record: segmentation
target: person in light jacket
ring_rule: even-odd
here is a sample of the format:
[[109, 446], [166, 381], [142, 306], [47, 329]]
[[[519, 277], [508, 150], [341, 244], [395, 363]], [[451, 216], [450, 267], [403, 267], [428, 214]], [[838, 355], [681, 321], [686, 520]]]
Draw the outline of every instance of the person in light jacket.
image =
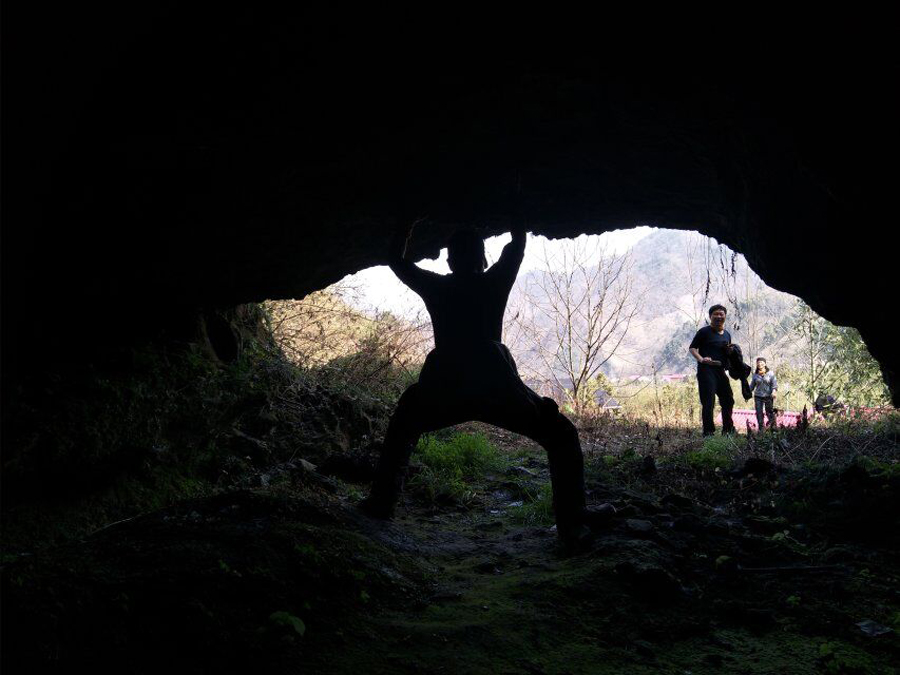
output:
[[759, 431], [763, 429], [764, 411], [768, 419], [768, 426], [774, 430], [776, 420], [774, 410], [774, 401], [777, 395], [777, 380], [775, 374], [769, 370], [765, 359], [760, 357], [756, 361], [756, 371], [754, 372], [750, 388], [754, 393], [755, 408]]

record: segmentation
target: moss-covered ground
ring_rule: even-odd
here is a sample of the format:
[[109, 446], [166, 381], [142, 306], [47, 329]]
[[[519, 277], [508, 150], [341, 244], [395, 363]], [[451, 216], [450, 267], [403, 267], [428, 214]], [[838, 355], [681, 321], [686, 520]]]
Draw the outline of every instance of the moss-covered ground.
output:
[[[632, 452], [586, 455], [586, 485], [591, 503], [612, 502], [619, 510], [611, 526], [584, 550], [570, 555], [558, 546], [549, 513], [548, 470], [543, 452], [511, 436], [491, 432], [490, 439], [434, 438], [421, 446], [399, 515], [391, 523], [370, 519], [354, 508], [367, 486], [297, 466], [258, 488], [229, 488], [181, 501], [58, 545], [6, 555], [2, 571], [5, 672], [75, 671], [89, 665], [95, 672], [526, 673], [894, 673], [900, 663], [900, 477], [892, 465], [876, 461], [785, 469], [758, 457], [728, 461], [726, 445], [693, 440], [692, 450], [649, 458]], [[444, 459], [442, 441], [456, 459]]]

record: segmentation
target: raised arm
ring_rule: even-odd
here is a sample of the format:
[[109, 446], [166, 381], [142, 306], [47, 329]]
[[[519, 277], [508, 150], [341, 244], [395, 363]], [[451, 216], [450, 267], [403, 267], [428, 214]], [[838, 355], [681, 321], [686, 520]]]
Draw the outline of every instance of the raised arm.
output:
[[418, 221], [414, 221], [409, 225], [398, 229], [391, 240], [388, 258], [388, 263], [391, 269], [401, 281], [420, 295], [434, 277], [440, 276], [419, 268], [411, 261], [406, 258], [406, 251], [414, 229]]
[[527, 238], [526, 230], [521, 226], [516, 229], [512, 230], [512, 240], [504, 246], [500, 258], [490, 269], [491, 273], [503, 277], [510, 285], [514, 282], [523, 259]]

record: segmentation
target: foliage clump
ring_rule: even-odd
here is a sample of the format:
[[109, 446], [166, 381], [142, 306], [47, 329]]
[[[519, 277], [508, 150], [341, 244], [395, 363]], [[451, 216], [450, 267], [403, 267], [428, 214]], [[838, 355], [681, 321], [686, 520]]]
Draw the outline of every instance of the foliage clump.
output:
[[410, 319], [403, 319], [387, 311], [368, 313], [357, 308], [361, 300], [358, 290], [344, 281], [299, 300], [266, 301], [263, 305], [272, 339], [288, 360], [316, 379], [344, 389], [356, 395], [381, 399], [393, 403], [408, 386], [416, 381], [421, 364], [433, 343], [430, 324], [421, 313]]
[[731, 464], [740, 450], [746, 443], [746, 438], [736, 436], [709, 436], [705, 438], [700, 449], [688, 451], [685, 455], [687, 463], [699, 469], [712, 470], [725, 468]]
[[879, 435], [896, 442], [900, 441], [900, 412], [894, 410], [880, 417], [873, 425], [873, 432]]
[[4, 540], [15, 548], [31, 549], [42, 544], [66, 541], [109, 522], [167, 506], [177, 500], [231, 487], [251, 487], [265, 483], [272, 468], [302, 459], [318, 462], [330, 453], [368, 445], [383, 425], [394, 401], [340, 385], [292, 364], [262, 329], [261, 312], [235, 312], [230, 327], [241, 337], [233, 360], [223, 361], [200, 340], [179, 346], [147, 344], [109, 355], [107, 362], [60, 370], [22, 392], [9, 411], [3, 459]]
[[525, 524], [543, 526], [550, 525], [554, 520], [552, 501], [552, 487], [549, 482], [545, 482], [540, 487], [535, 489], [529, 486], [522, 486], [522, 504], [513, 509], [512, 514], [513, 518]]
[[434, 435], [424, 436], [419, 442], [414, 452], [414, 457], [419, 465], [419, 470], [410, 481], [411, 488], [431, 501], [454, 501], [464, 503], [470, 501], [476, 494], [471, 482], [486, 472], [500, 470], [505, 465], [506, 461], [495, 446], [482, 433], [455, 433], [448, 438], [442, 439]]

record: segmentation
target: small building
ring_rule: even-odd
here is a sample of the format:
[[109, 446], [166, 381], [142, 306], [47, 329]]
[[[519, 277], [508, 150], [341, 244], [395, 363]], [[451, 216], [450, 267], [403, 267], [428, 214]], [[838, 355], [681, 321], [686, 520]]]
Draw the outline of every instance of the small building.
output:
[[621, 406], [618, 401], [607, 392], [598, 389], [594, 395], [595, 402], [600, 410], [614, 412], [620, 410]]

